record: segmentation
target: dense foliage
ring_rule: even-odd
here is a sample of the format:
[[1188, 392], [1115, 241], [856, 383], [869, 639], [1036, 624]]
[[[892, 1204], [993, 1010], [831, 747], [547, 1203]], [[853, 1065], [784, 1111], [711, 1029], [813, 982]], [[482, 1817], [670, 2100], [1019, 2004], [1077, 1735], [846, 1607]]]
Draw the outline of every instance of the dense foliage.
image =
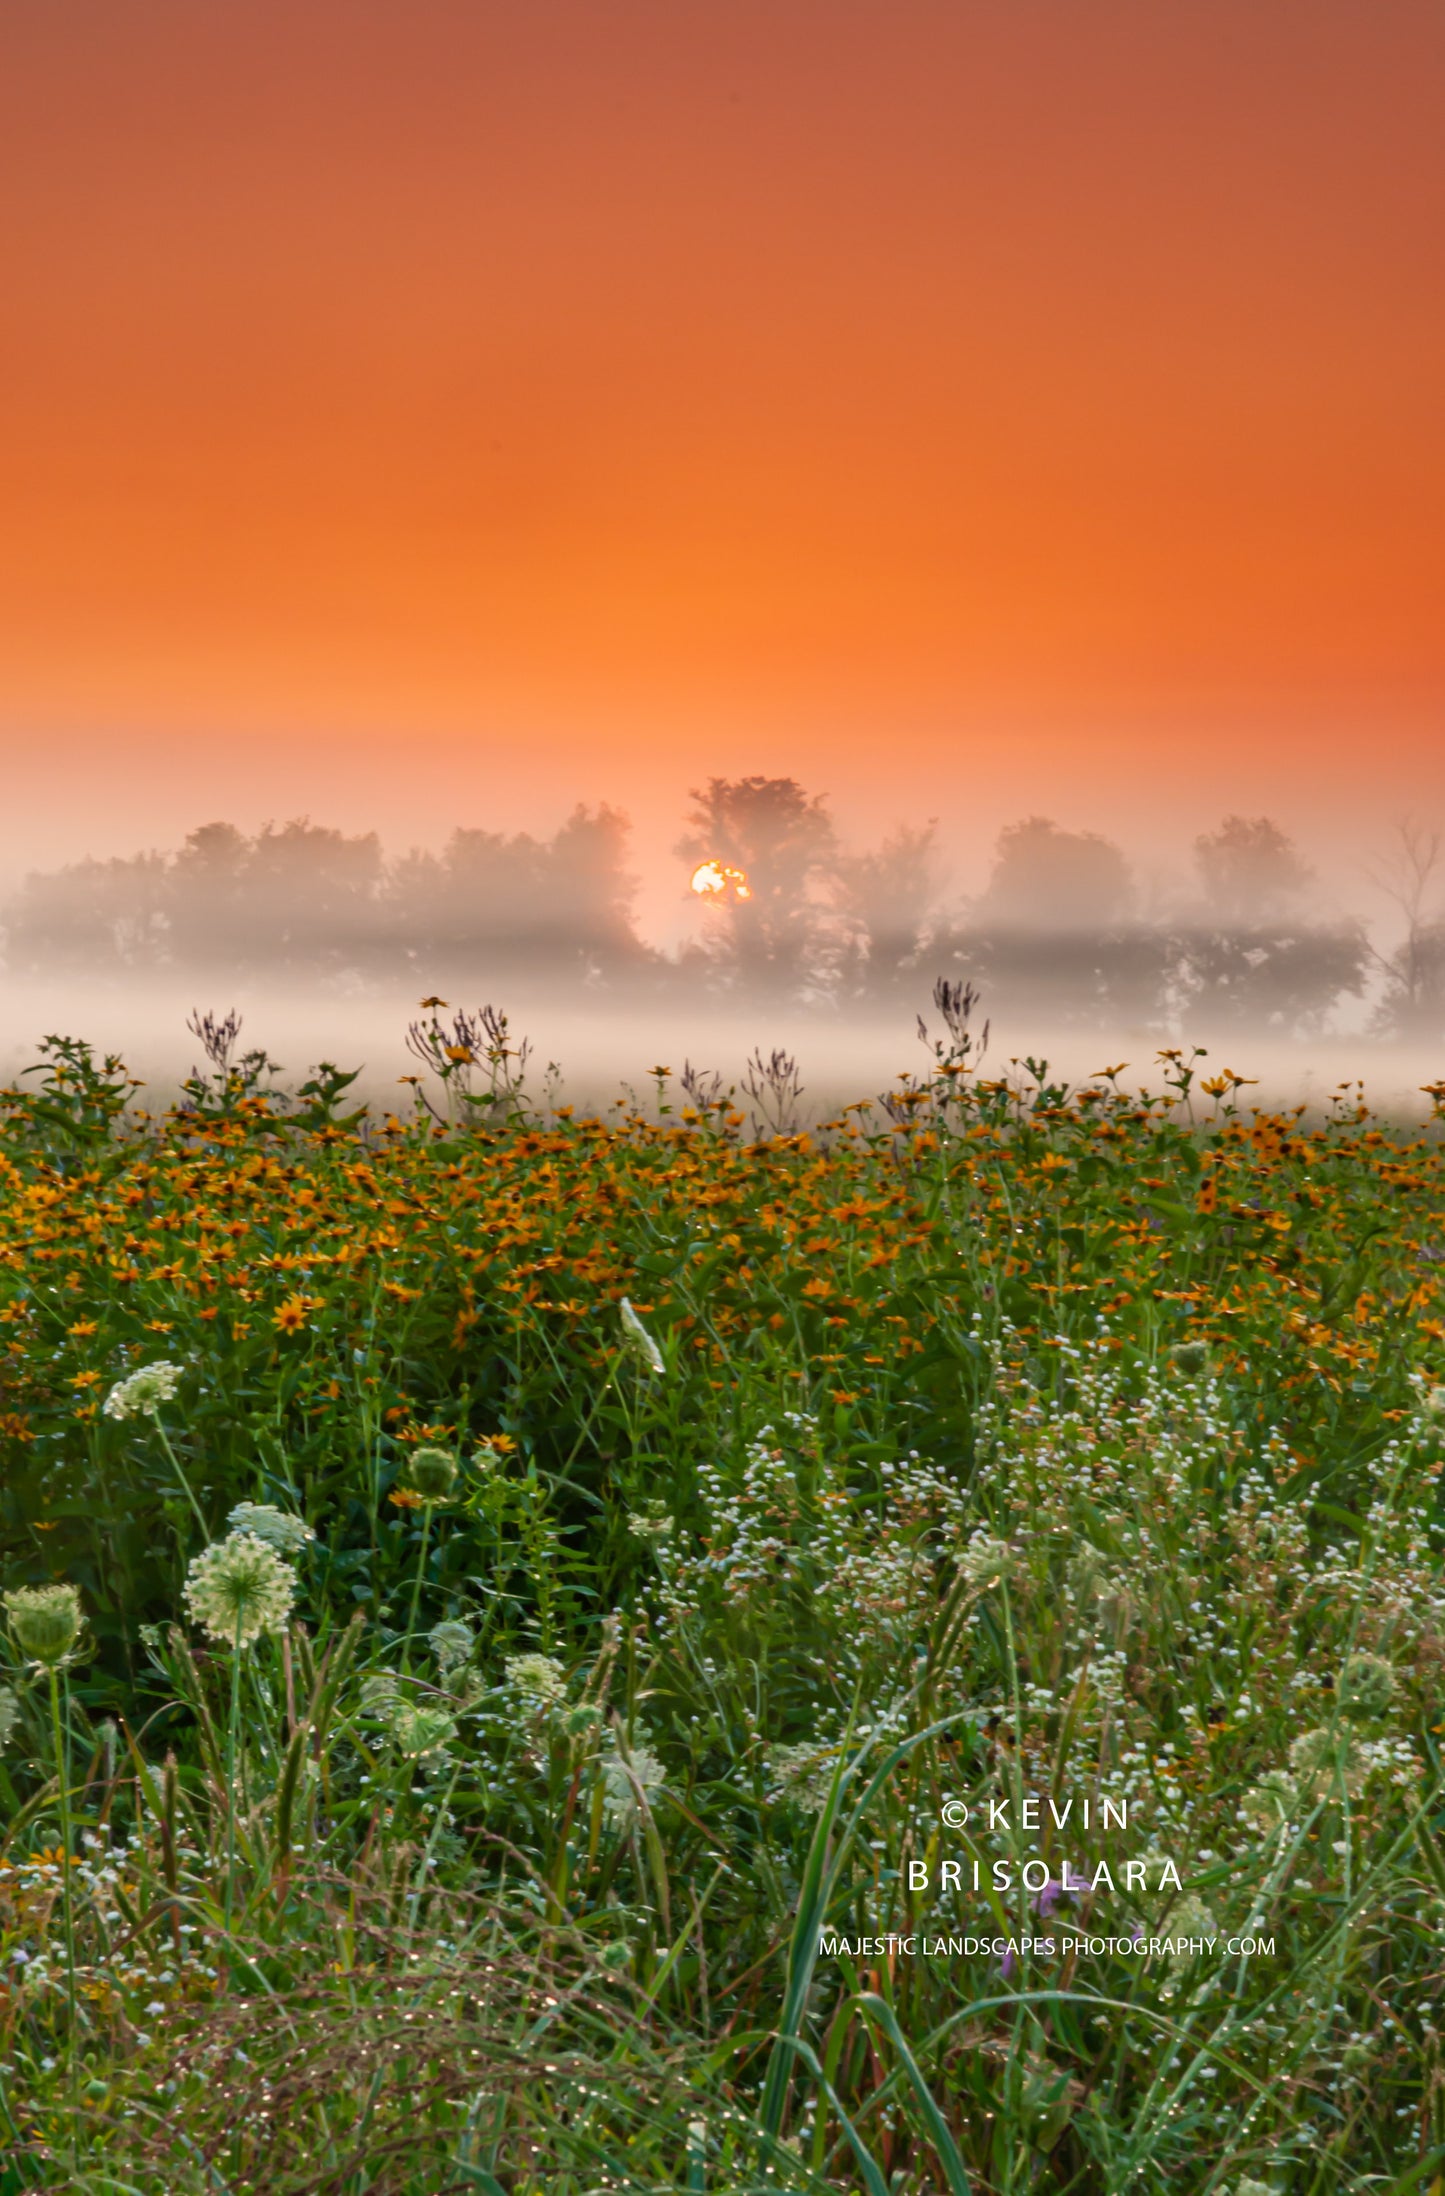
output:
[[1111, 1070], [1071, 1093], [1034, 1063], [983, 1079], [963, 1037], [881, 1102], [813, 1131], [750, 1136], [728, 1093], [678, 1095], [659, 1067], [653, 1103], [592, 1120], [528, 1106], [505, 1064], [474, 1089], [439, 1041], [414, 1119], [348, 1117], [334, 1070], [288, 1106], [227, 1065], [162, 1119], [136, 1114], [124, 1069], [60, 1039], [4, 1102], [0, 1165], [0, 1522], [7, 1589], [78, 1586], [86, 1631], [49, 1662], [13, 1615], [0, 1790], [11, 1824], [0, 1877], [0, 2190], [820, 2189], [1070, 2191], [1425, 2188], [1445, 2159], [1438, 2033], [1445, 1604], [1439, 1575], [1445, 1168], [1438, 1126], [1396, 1133], [1345, 1088], [1324, 1120], [1248, 1111], [1242, 1079], [1166, 1053], [1152, 1098]]

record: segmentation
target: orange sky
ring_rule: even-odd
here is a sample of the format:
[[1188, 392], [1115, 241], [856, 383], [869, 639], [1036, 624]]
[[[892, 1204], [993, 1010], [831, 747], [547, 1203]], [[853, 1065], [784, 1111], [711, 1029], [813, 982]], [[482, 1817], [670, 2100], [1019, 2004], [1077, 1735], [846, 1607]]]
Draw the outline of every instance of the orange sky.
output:
[[291, 813], [437, 836], [448, 820], [547, 824], [574, 794], [620, 797], [665, 839], [687, 784], [709, 769], [795, 769], [862, 828], [981, 797], [1095, 823], [1189, 800], [1389, 811], [1445, 798], [1441, 515], [1445, 510], [1445, 12], [1436, 0], [245, 0], [13, 0], [0, 21], [0, 706], [11, 852], [162, 841], [206, 815]]

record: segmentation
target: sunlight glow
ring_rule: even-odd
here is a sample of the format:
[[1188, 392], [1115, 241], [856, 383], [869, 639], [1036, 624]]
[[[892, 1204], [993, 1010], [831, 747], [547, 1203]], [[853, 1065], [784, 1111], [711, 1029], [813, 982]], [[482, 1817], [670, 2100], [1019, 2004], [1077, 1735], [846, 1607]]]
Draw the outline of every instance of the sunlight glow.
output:
[[695, 870], [690, 880], [690, 888], [696, 894], [707, 899], [720, 900], [730, 893], [737, 900], [747, 900], [752, 896], [746, 872], [710, 858]]

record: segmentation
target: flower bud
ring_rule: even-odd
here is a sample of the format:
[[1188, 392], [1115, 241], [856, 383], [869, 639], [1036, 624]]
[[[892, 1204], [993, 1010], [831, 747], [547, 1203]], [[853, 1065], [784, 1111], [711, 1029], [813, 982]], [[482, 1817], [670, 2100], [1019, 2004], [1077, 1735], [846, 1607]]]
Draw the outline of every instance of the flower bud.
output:
[[403, 1476], [407, 1488], [428, 1504], [438, 1504], [449, 1500], [458, 1475], [458, 1468], [454, 1457], [448, 1452], [436, 1447], [421, 1447], [414, 1451], [405, 1467]]
[[14, 1589], [3, 1597], [13, 1639], [22, 1655], [39, 1666], [56, 1669], [70, 1657], [79, 1641], [83, 1620], [78, 1591], [71, 1585], [60, 1584], [43, 1587]]

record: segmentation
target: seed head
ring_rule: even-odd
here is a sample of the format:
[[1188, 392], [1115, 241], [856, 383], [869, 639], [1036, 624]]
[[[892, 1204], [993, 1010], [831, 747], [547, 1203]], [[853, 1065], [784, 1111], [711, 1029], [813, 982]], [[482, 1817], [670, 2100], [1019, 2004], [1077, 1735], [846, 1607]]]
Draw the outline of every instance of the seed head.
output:
[[434, 1446], [425, 1446], [415, 1449], [404, 1468], [403, 1477], [408, 1490], [420, 1497], [424, 1505], [436, 1506], [449, 1500], [458, 1475], [456, 1460], [449, 1452]]
[[1290, 1746], [1288, 1756], [1290, 1767], [1295, 1773], [1301, 1792], [1316, 1798], [1328, 1798], [1335, 1795], [1340, 1785], [1350, 1794], [1358, 1792], [1364, 1781], [1366, 1764], [1358, 1746], [1348, 1732], [1323, 1727], [1303, 1732]]
[[47, 1586], [15, 1589], [3, 1596], [14, 1642], [24, 1657], [36, 1665], [54, 1670], [68, 1661], [76, 1650], [84, 1621], [77, 1589], [67, 1583]]
[[241, 1646], [251, 1644], [264, 1632], [281, 1631], [291, 1608], [296, 1585], [294, 1573], [266, 1543], [248, 1532], [234, 1533], [205, 1550], [190, 1563], [183, 1594], [191, 1617], [218, 1641]]
[[620, 1301], [620, 1314], [625, 1338], [641, 1355], [653, 1373], [660, 1374], [666, 1371], [665, 1361], [657, 1344], [637, 1314], [628, 1298], [624, 1296]]
[[250, 1534], [283, 1556], [293, 1556], [316, 1537], [314, 1530], [302, 1520], [273, 1506], [240, 1502], [230, 1510], [227, 1521], [232, 1533]]
[[1396, 1673], [1388, 1661], [1369, 1652], [1356, 1652], [1347, 1657], [1341, 1670], [1336, 1695], [1341, 1713], [1354, 1722], [1369, 1722], [1384, 1716], [1388, 1711], [1398, 1690]]
[[181, 1376], [181, 1368], [163, 1361], [140, 1369], [112, 1387], [103, 1406], [105, 1415], [121, 1421], [140, 1414], [155, 1419], [162, 1404], [174, 1395]]

